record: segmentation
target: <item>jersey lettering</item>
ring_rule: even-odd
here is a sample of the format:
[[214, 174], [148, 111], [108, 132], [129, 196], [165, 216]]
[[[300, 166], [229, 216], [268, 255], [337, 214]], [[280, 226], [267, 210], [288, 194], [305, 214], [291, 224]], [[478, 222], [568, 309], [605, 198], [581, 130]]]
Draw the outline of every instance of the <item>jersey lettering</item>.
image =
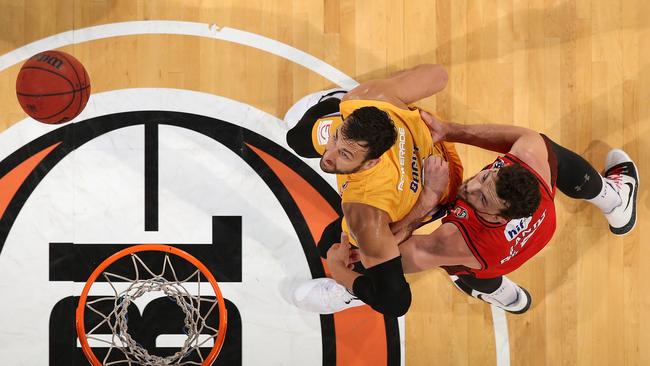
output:
[[412, 172], [412, 180], [410, 186], [411, 191], [416, 192], [417, 192], [419, 185], [419, 169], [417, 151], [418, 153], [418, 148], [414, 147], [412, 155], [412, 162], [411, 166]]
[[406, 142], [405, 129], [400, 127], [398, 130], [399, 138], [399, 155], [400, 173], [400, 177], [399, 182], [397, 187], [398, 191], [402, 191], [404, 186], [405, 164], [405, 146]]
[[[518, 253], [517, 247], [520, 249], [524, 247], [526, 243], [533, 235], [541, 225], [544, 220], [546, 216], [546, 210], [544, 210], [541, 216], [535, 223], [532, 228], [527, 228], [519, 233], [519, 234], [516, 238], [515, 243], [511, 246], [509, 255], [505, 258], [500, 261], [501, 264], [505, 263], [513, 257]], [[525, 226], [527, 226], [531, 218], [522, 219], [522, 221], [527, 221]]]
[[532, 215], [526, 218], [514, 219], [509, 222], [504, 230], [505, 237], [508, 241], [512, 241], [516, 237], [524, 230], [528, 227], [529, 224], [532, 219]]

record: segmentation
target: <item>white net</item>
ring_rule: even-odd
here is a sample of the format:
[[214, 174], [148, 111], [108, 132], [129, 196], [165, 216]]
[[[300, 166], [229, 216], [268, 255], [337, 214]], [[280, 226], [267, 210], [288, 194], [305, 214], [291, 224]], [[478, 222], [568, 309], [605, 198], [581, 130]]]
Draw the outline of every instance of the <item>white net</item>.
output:
[[[217, 298], [212, 294], [201, 294], [201, 273], [198, 268], [191, 274], [179, 279], [168, 253], [160, 252], [146, 252], [164, 255], [161, 271], [155, 274], [136, 253], [130, 255], [133, 278], [120, 274], [109, 272], [110, 266], [101, 274], [114, 292], [112, 296], [103, 296], [86, 302], [86, 314], [94, 314], [94, 316], [85, 316], [87, 340], [109, 346], [106, 354], [100, 359], [103, 365], [150, 365], [154, 366], [179, 365], [203, 365], [210, 348], [218, 334], [218, 308]], [[152, 293], [162, 293], [178, 305], [184, 315], [183, 328], [179, 330], [187, 336], [180, 349], [171, 355], [163, 356], [152, 354], [138, 343], [129, 333], [128, 315], [130, 306], [140, 297]], [[113, 336], [108, 337], [102, 336], [108, 326]], [[97, 320], [97, 324], [88, 324], [89, 317]], [[129, 283], [125, 289], [122, 284]]]

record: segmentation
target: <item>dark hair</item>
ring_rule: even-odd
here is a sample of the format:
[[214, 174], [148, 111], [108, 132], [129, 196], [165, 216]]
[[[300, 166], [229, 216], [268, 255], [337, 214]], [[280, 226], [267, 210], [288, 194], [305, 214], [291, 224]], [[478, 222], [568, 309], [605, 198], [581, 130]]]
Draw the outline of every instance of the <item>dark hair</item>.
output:
[[506, 166], [507, 167], [500, 168], [497, 174], [496, 188], [496, 192], [499, 198], [505, 201], [507, 207], [501, 210], [500, 215], [507, 219], [511, 219], [527, 217], [531, 216], [538, 209], [541, 199], [539, 183], [535, 175], [525, 168], [517, 164]]
[[341, 129], [343, 138], [359, 142], [366, 141], [360, 145], [369, 148], [365, 160], [377, 159], [392, 146], [395, 144], [397, 136], [394, 124], [387, 113], [375, 107], [367, 106], [354, 110], [347, 118]]

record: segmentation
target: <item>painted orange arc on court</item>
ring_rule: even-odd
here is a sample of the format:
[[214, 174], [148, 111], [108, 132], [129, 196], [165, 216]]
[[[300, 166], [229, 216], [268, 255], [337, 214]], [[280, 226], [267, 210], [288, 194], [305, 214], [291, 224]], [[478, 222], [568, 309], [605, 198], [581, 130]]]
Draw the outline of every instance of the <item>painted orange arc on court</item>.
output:
[[[385, 365], [387, 360], [386, 347], [386, 334], [383, 316], [366, 306], [354, 308], [334, 314], [337, 356], [337, 365], [364, 366], [370, 366]], [[319, 240], [323, 229], [332, 221], [338, 217], [336, 213], [317, 191], [301, 177], [281, 162], [259, 149], [247, 144], [257, 154], [264, 160], [282, 182], [296, 202], [307, 222], [315, 242]]]
[[24, 181], [34, 169], [50, 152], [60, 144], [59, 142], [50, 146], [35, 154], [17, 166], [0, 179], [0, 219], [2, 218], [9, 204]]

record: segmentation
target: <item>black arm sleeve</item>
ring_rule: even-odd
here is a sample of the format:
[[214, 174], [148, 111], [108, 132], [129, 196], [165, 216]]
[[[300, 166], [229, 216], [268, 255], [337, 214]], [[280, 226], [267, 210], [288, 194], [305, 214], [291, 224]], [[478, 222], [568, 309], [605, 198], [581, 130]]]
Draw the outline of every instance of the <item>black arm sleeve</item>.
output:
[[306, 158], [317, 158], [321, 156], [314, 148], [312, 140], [312, 130], [317, 120], [322, 117], [330, 114], [339, 112], [340, 99], [336, 98], [330, 98], [316, 104], [307, 110], [303, 116], [295, 126], [287, 132], [286, 139], [289, 146], [300, 156]]
[[356, 296], [377, 311], [388, 316], [398, 317], [404, 315], [408, 310], [410, 306], [412, 298], [409, 284], [405, 281], [401, 260], [401, 255], [388, 261], [367, 269], [365, 274], [356, 278], [353, 284], [353, 291]]

